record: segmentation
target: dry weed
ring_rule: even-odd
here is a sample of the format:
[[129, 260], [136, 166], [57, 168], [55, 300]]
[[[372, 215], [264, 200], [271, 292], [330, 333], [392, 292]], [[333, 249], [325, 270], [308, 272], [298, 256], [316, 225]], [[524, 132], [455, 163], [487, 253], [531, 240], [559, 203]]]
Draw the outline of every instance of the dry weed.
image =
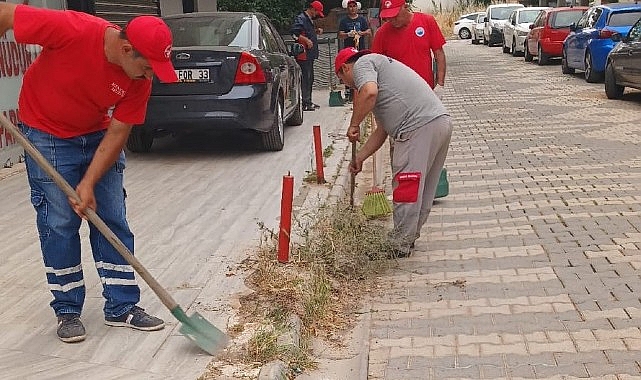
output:
[[[314, 367], [313, 356], [308, 348], [309, 338], [318, 337], [330, 343], [341, 345], [343, 333], [353, 325], [365, 293], [375, 287], [374, 276], [390, 266], [390, 261], [381, 259], [388, 256], [390, 248], [387, 238], [388, 230], [383, 224], [366, 220], [360, 211], [351, 209], [345, 203], [328, 207], [323, 207], [312, 217], [306, 216], [309, 221], [303, 226], [299, 219], [291, 234], [296, 236], [291, 251], [290, 260], [286, 265], [277, 261], [277, 235], [261, 226], [263, 237], [261, 245], [253, 262], [245, 262], [252, 271], [246, 283], [255, 291], [241, 299], [241, 313], [247, 322], [257, 321], [266, 326], [256, 331], [246, 346], [245, 362], [264, 363], [277, 358], [287, 363], [294, 372]], [[295, 314], [301, 319], [303, 327], [301, 348], [278, 346], [277, 338], [287, 327], [285, 321], [288, 314]]]

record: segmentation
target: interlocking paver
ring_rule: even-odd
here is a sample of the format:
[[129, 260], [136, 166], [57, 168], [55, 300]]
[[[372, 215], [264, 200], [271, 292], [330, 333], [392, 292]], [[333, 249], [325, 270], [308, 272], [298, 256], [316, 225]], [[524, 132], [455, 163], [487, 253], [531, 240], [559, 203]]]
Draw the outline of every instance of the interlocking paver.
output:
[[[399, 267], [391, 274], [380, 278], [385, 293], [377, 296], [372, 321], [374, 328], [370, 341], [375, 358], [370, 360], [370, 379], [574, 379], [585, 378], [616, 379], [641, 379], [641, 288], [641, 176], [641, 96], [633, 91], [625, 101], [607, 101], [601, 84], [588, 84], [578, 76], [562, 75], [557, 64], [540, 67], [500, 53], [497, 49], [469, 45], [465, 40], [447, 43], [448, 73], [445, 102], [456, 122], [446, 166], [449, 174], [450, 194], [436, 202], [412, 257], [398, 261]], [[387, 351], [379, 351], [383, 343]]]

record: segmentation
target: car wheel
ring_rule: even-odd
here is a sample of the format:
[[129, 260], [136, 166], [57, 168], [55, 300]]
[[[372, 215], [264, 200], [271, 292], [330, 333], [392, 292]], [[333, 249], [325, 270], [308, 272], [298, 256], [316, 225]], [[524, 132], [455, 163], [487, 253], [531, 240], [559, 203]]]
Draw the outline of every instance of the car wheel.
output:
[[460, 39], [467, 39], [471, 38], [471, 34], [468, 28], [463, 28], [461, 29], [460, 29], [458, 34]]
[[586, 51], [585, 60], [585, 69], [584, 73], [585, 79], [588, 83], [596, 83], [602, 80], [602, 75], [594, 70], [593, 65], [592, 59], [590, 51]]
[[606, 96], [610, 99], [620, 99], [624, 92], [625, 87], [617, 84], [616, 80], [613, 66], [611, 62], [608, 62], [605, 72], [605, 90]]
[[541, 45], [539, 44], [537, 49], [538, 63], [539, 66], [545, 65], [549, 63], [549, 59], [548, 56], [543, 53]]
[[525, 62], [532, 62], [533, 60], [533, 56], [531, 55], [527, 46], [527, 44], [525, 44], [524, 47], [524, 58]]
[[513, 39], [511, 49], [511, 53], [513, 57], [517, 57], [519, 55], [519, 51], [518, 53], [516, 47], [517, 46], [516, 41], [516, 39]]
[[562, 52], [561, 68], [563, 74], [573, 74], [575, 71], [575, 69], [568, 66], [567, 55], [566, 51], [564, 49]]
[[298, 91], [298, 95], [297, 104], [294, 112], [291, 117], [287, 120], [287, 125], [294, 126], [298, 126], [302, 124], [304, 119], [303, 106], [302, 94], [302, 90], [300, 86], [299, 85]]
[[275, 151], [279, 151], [283, 149], [284, 143], [284, 133], [283, 110], [283, 104], [281, 99], [279, 99], [275, 107], [273, 118], [273, 122], [271, 130], [268, 132], [263, 134], [262, 137], [263, 146], [266, 150]]
[[137, 153], [146, 153], [150, 151], [152, 146], [154, 137], [152, 132], [146, 130], [142, 127], [134, 127], [131, 131], [126, 144], [127, 148], [132, 152]]

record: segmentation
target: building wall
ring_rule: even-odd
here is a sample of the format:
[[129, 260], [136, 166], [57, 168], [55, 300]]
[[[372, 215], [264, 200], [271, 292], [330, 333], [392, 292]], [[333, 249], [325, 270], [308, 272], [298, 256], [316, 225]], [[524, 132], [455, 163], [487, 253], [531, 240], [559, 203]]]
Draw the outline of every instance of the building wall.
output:
[[[183, 0], [160, 0], [161, 15], [163, 16], [183, 13]], [[193, 2], [193, 7], [195, 11], [202, 12], [217, 11], [217, 0], [186, 0], [192, 2]]]
[[[14, 124], [18, 124], [18, 98], [23, 76], [27, 68], [35, 59], [41, 50], [40, 46], [16, 43], [12, 29], [0, 38], [0, 112]], [[10, 167], [23, 159], [23, 150], [6, 130], [0, 126], [0, 167]], [[55, 9], [63, 9], [63, 0], [32, 0], [28, 3], [34, 6]], [[22, 3], [22, 0], [8, 0], [12, 3]]]

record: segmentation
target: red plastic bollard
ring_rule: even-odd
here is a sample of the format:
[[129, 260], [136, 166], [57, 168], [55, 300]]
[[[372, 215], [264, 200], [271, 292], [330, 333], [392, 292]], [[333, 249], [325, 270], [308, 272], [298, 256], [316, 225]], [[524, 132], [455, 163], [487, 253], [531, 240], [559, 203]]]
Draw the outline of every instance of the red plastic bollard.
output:
[[323, 162], [323, 152], [321, 140], [321, 132], [320, 125], [314, 125], [313, 127], [314, 143], [315, 151], [316, 171], [317, 183], [321, 184], [325, 183], [324, 175]]
[[282, 194], [281, 201], [281, 211], [279, 235], [278, 248], [278, 261], [281, 263], [286, 263], [289, 259], [291, 224], [293, 197], [293, 191], [294, 179], [289, 172], [287, 175], [283, 176]]

